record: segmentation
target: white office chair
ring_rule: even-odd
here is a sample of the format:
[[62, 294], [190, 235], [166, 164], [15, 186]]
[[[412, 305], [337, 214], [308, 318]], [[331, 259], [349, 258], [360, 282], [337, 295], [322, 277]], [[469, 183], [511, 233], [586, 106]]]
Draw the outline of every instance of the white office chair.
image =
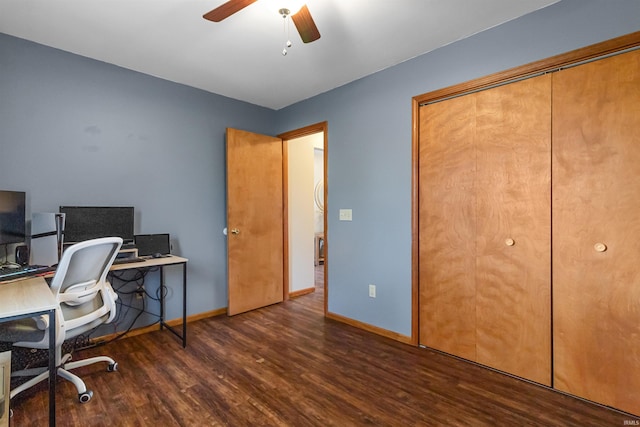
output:
[[[118, 365], [111, 357], [101, 356], [70, 362], [71, 354], [62, 355], [62, 345], [64, 341], [82, 334], [102, 324], [111, 322], [116, 315], [115, 302], [117, 296], [106, 279], [107, 274], [122, 244], [122, 239], [118, 237], [109, 237], [85, 241], [71, 246], [64, 251], [51, 283], [51, 290], [56, 297], [59, 305], [56, 311], [56, 357], [57, 375], [73, 383], [77, 389], [79, 401], [84, 404], [89, 401], [93, 394], [79, 377], [73, 374], [68, 370], [99, 362], [108, 362], [108, 371], [115, 371]], [[4, 324], [8, 326], [0, 329], [0, 334], [6, 337], [11, 337], [14, 346], [42, 349], [49, 349], [48, 315]], [[28, 388], [48, 378], [48, 368], [33, 368], [12, 373], [12, 376], [36, 376], [10, 391], [10, 399]]]

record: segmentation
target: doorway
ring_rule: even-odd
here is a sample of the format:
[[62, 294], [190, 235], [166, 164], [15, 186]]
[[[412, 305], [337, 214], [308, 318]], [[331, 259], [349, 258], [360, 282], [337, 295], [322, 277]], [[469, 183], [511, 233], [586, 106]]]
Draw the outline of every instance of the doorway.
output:
[[[306, 282], [293, 282], [293, 266], [297, 269], [302, 265], [297, 259], [299, 248], [290, 248], [289, 223], [295, 224], [298, 218], [289, 214], [289, 186], [296, 181], [289, 178], [289, 147], [297, 145], [292, 140], [318, 134], [322, 142], [322, 172], [324, 187], [321, 199], [325, 208], [322, 214], [324, 263], [322, 273], [323, 307], [325, 315], [327, 311], [327, 275], [328, 257], [326, 205], [327, 193], [326, 179], [327, 175], [327, 123], [323, 122], [273, 137], [231, 128], [227, 128], [227, 227], [231, 230], [227, 240], [228, 262], [228, 298], [227, 315], [233, 315], [280, 302], [287, 299], [315, 291], [314, 268], [314, 230], [312, 226], [309, 236], [291, 236], [295, 238], [307, 239], [309, 258], [310, 279]], [[312, 176], [308, 191], [312, 210], [314, 182]], [[313, 157], [310, 168], [313, 175]]]
[[323, 293], [325, 314], [327, 306], [327, 274], [326, 274], [328, 255], [325, 236], [327, 231], [326, 206], [327, 188], [326, 184], [327, 136], [327, 123], [323, 122], [277, 136], [283, 140], [284, 186], [284, 203], [285, 207], [284, 218], [284, 263], [285, 299], [299, 296], [314, 292]]

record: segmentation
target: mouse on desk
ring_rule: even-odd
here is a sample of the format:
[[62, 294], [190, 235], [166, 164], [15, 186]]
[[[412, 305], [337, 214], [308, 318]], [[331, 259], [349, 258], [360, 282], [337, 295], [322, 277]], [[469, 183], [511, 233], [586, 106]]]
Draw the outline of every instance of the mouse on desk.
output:
[[161, 258], [162, 256], [162, 254], [160, 253], [154, 253], [152, 256], [152, 258]]

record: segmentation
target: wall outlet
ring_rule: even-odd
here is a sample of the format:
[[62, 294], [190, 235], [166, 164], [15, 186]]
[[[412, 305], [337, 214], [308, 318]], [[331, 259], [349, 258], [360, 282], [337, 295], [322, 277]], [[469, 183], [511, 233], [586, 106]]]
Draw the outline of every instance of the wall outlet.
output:
[[372, 284], [369, 284], [369, 297], [374, 298], [376, 298], [376, 285]]
[[136, 295], [136, 299], [141, 299], [143, 298], [145, 293], [144, 288], [144, 286], [140, 286], [136, 289], [135, 293]]

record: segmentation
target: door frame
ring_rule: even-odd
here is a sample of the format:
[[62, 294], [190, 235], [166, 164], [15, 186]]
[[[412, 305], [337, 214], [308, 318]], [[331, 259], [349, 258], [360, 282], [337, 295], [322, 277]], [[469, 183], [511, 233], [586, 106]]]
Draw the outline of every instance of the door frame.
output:
[[289, 300], [289, 277], [290, 267], [289, 262], [288, 225], [288, 160], [287, 141], [323, 132], [323, 180], [324, 184], [323, 195], [324, 202], [323, 219], [323, 224], [325, 237], [324, 244], [324, 261], [323, 265], [324, 273], [324, 314], [326, 317], [328, 305], [328, 260], [329, 258], [327, 232], [327, 204], [328, 192], [327, 173], [328, 151], [328, 121], [323, 121], [297, 129], [285, 132], [276, 136], [282, 140], [283, 150], [283, 248], [283, 300]]

